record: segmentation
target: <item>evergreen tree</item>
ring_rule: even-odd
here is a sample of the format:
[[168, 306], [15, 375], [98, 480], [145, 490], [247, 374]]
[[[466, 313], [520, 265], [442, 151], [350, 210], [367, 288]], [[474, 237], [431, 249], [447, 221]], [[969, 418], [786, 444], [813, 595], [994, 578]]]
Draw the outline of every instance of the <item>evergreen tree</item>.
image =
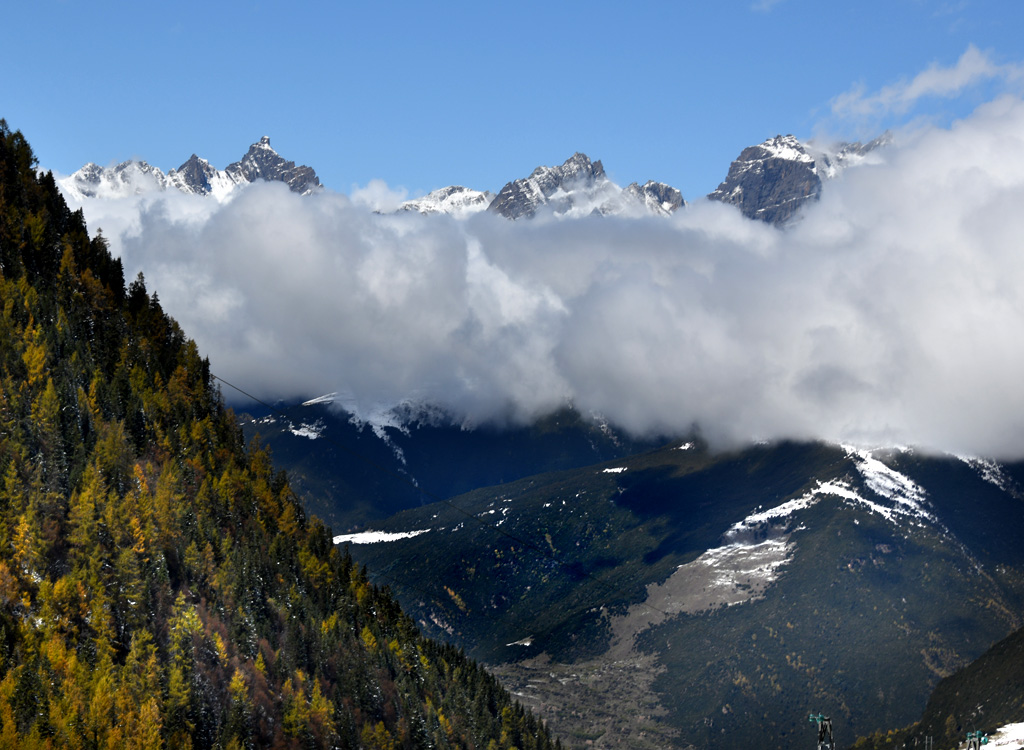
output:
[[372, 747], [551, 748], [548, 732], [476, 665], [452, 648], [426, 641], [386, 591], [373, 587], [319, 520], [307, 517], [286, 480], [259, 446], [245, 446], [234, 416], [222, 403], [207, 362], [147, 288], [141, 274], [125, 289], [121, 262], [111, 256], [102, 237], [89, 238], [82, 213], [68, 211], [51, 174], [37, 175], [35, 158], [22, 135], [0, 123], [0, 747], [138, 748]]

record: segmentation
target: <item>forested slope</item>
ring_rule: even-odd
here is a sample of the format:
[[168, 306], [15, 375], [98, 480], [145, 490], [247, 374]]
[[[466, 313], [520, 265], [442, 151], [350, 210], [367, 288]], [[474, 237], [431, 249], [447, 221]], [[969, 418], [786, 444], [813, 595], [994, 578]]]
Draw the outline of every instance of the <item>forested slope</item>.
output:
[[285, 476], [275, 471], [265, 450], [245, 445], [232, 413], [224, 408], [207, 363], [138, 277], [126, 290], [121, 263], [110, 255], [102, 238], [89, 238], [81, 212], [70, 213], [50, 175], [37, 175], [35, 158], [24, 137], [0, 120], [0, 642], [0, 747], [6, 748], [407, 747], [549, 748], [555, 745], [543, 727], [461, 652], [423, 639], [386, 591], [375, 588], [348, 556], [334, 548], [324, 524], [305, 516]]

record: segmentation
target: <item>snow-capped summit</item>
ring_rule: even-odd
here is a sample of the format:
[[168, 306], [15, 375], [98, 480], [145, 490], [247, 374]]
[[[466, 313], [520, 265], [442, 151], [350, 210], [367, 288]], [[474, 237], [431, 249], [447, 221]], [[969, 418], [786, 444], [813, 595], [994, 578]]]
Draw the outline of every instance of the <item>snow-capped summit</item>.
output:
[[168, 183], [167, 177], [160, 169], [145, 162], [132, 160], [121, 163], [109, 168], [104, 168], [90, 162], [68, 177], [61, 180], [60, 185], [70, 197], [80, 202], [84, 198], [122, 198], [149, 192], [166, 190]]
[[623, 190], [608, 178], [601, 161], [592, 161], [584, 154], [577, 152], [560, 166], [536, 168], [530, 176], [507, 183], [490, 205], [489, 210], [511, 219], [516, 219], [534, 216], [543, 206], [559, 217], [576, 217], [594, 214], [639, 216], [651, 213], [668, 214], [685, 204], [679, 191], [667, 185], [650, 181], [641, 187], [635, 182]]
[[649, 181], [642, 186], [635, 182], [627, 186], [623, 191], [623, 195], [631, 198], [641, 205], [648, 211], [657, 214], [671, 214], [686, 204], [680, 191], [662, 182]]
[[857, 143], [844, 143], [831, 148], [821, 148], [812, 143], [805, 144], [792, 135], [778, 135], [757, 145], [746, 148], [731, 165], [727, 177], [707, 198], [736, 205], [745, 216], [780, 225], [789, 220], [805, 202], [819, 198], [823, 180], [835, 178], [847, 167], [865, 163], [874, 150], [891, 142], [891, 136], [886, 134], [866, 144]]
[[447, 214], [460, 217], [480, 212], [486, 210], [494, 198], [493, 194], [488, 191], [479, 191], [460, 186], [449, 186], [431, 192], [423, 197], [406, 201], [399, 207], [399, 211], [414, 211], [424, 214]]
[[293, 192], [304, 194], [312, 193], [320, 188], [320, 183], [313, 169], [307, 166], [296, 166], [294, 162], [283, 159], [270, 145], [269, 136], [263, 136], [258, 143], [252, 144], [248, 152], [240, 161], [230, 164], [225, 171], [231, 178], [241, 182], [254, 182], [259, 179], [285, 182]]
[[216, 169], [206, 160], [194, 154], [178, 168], [166, 173], [144, 161], [131, 160], [106, 168], [90, 163], [58, 183], [70, 199], [80, 202], [86, 198], [119, 198], [171, 189], [193, 195], [209, 195], [220, 201], [226, 200], [239, 187], [260, 180], [285, 182], [294, 193], [309, 194], [321, 188], [313, 169], [307, 166], [296, 167], [294, 162], [283, 159], [270, 145], [270, 138], [264, 135], [258, 143], [252, 144], [244, 157], [223, 170]]
[[577, 152], [558, 167], [539, 166], [526, 178], [518, 179], [505, 184], [488, 209], [512, 220], [535, 215], [541, 206], [549, 204], [556, 213], [564, 214], [581, 205], [587, 206], [585, 213], [589, 212], [618, 192], [607, 177], [600, 161], [593, 162], [584, 154]]
[[210, 195], [220, 201], [225, 200], [240, 183], [226, 172], [215, 168], [206, 160], [194, 155], [177, 169], [171, 170], [168, 174], [169, 184], [187, 194]]

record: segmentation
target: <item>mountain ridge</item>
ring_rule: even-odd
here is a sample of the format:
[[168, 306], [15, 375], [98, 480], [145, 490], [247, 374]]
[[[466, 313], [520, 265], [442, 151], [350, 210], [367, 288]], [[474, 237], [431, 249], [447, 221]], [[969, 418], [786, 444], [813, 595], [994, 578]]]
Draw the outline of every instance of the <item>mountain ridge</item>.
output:
[[60, 186], [70, 198], [79, 202], [86, 198], [119, 198], [151, 192], [160, 192], [172, 189], [188, 195], [209, 196], [221, 202], [228, 199], [238, 188], [259, 180], [285, 183], [292, 192], [307, 195], [322, 189], [319, 180], [311, 167], [298, 165], [281, 157], [270, 145], [270, 137], [264, 136], [257, 142], [252, 144], [244, 156], [223, 170], [218, 170], [195, 153], [178, 167], [166, 173], [144, 161], [129, 160], [107, 168], [90, 163], [59, 181]]
[[[764, 445], [717, 457], [689, 441], [591, 467], [532, 477], [507, 485], [480, 489], [445, 503], [408, 510], [372, 528], [388, 533], [390, 541], [351, 545], [352, 554], [383, 575], [427, 632], [461, 644], [486, 663], [563, 737], [601, 727], [600, 747], [740, 747], [756, 740], [766, 747], [789, 747], [811, 708], [833, 715], [840, 744], [881, 727], [903, 725], [919, 714], [934, 684], [1021, 624], [1024, 568], [1015, 540], [1024, 530], [1020, 499], [966, 459], [813, 444]], [[416, 591], [404, 591], [402, 570], [418, 570]], [[1017, 483], [1024, 466], [1000, 467], [1005, 478]], [[642, 732], [662, 740], [642, 744]]]
[[[463, 218], [486, 211], [513, 220], [528, 219], [544, 213], [565, 219], [592, 216], [669, 216], [688, 205], [679, 190], [661, 181], [633, 182], [623, 188], [610, 181], [602, 163], [578, 151], [558, 166], [537, 166], [529, 176], [508, 181], [497, 194], [456, 185], [439, 188], [423, 196], [401, 202], [397, 211]], [[747, 217], [780, 226], [790, 222], [804, 204], [818, 199], [824, 184], [848, 168], [871, 162], [879, 149], [893, 142], [888, 132], [868, 143], [842, 143], [827, 149], [781, 134], [744, 150], [730, 166], [725, 180], [705, 198], [734, 205]], [[323, 189], [313, 169], [284, 159], [270, 147], [269, 137], [263, 136], [240, 160], [219, 171], [196, 154], [166, 174], [146, 162], [133, 159], [105, 169], [91, 162], [59, 183], [73, 200], [100, 197], [120, 197], [173, 188], [187, 194], [211, 196], [220, 201], [227, 200], [238, 187], [260, 180], [285, 182], [293, 192], [306, 195]]]
[[245, 442], [215, 383], [208, 363], [139, 277], [126, 287], [121, 260], [113, 257], [101, 236], [90, 238], [82, 211], [70, 211], [51, 173], [39, 173], [28, 141], [0, 118], [0, 474], [0, 745], [13, 748], [192, 748], [309, 747], [313, 748], [478, 747], [555, 750], [558, 746], [543, 725], [457, 648], [425, 639], [392, 598], [334, 545], [322, 521], [307, 515], [283, 473], [274, 468], [267, 451]]
[[746, 217], [780, 225], [791, 220], [803, 205], [819, 198], [825, 181], [835, 179], [846, 168], [864, 163], [871, 153], [891, 143], [892, 137], [887, 133], [867, 143], [842, 143], [831, 149], [820, 149], [801, 142], [792, 135], [778, 135], [759, 144], [745, 148], [730, 166], [726, 179], [706, 198], [737, 206]]

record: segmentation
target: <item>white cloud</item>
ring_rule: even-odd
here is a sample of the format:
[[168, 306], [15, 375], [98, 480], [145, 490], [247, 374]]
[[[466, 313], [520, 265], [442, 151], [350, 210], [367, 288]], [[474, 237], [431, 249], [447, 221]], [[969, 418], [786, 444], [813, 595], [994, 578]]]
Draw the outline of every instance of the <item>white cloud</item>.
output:
[[964, 91], [987, 81], [998, 80], [1006, 82], [1015, 82], [1020, 80], [1024, 71], [1020, 65], [1014, 64], [1001, 65], [992, 61], [990, 55], [970, 45], [953, 66], [947, 67], [934, 64], [911, 79], [887, 86], [874, 93], [868, 93], [863, 85], [858, 85], [834, 98], [831, 103], [832, 114], [839, 117], [854, 119], [878, 117], [892, 113], [902, 115], [910, 111], [917, 102], [926, 97], [951, 98], [961, 95]]
[[279, 185], [255, 185], [224, 206], [167, 196], [140, 203], [90, 202], [85, 207], [90, 226], [102, 225], [125, 260], [128, 277], [143, 269], [150, 288], [210, 357], [215, 373], [265, 398], [308, 397], [332, 391], [351, 393], [365, 408], [410, 397], [430, 400], [472, 420], [526, 417], [571, 401], [636, 431], [686, 429], [695, 424], [719, 442], [786, 437], [911, 444], [969, 454], [1024, 457], [1024, 230], [1024, 100], [1004, 96], [947, 129], [930, 128], [902, 138], [881, 164], [847, 170], [795, 226], [783, 231], [745, 219], [731, 206], [701, 201], [667, 220], [506, 221], [486, 213], [461, 221], [410, 214], [381, 215], [337, 193], [298, 197]]
[[351, 199], [357, 204], [368, 208], [373, 211], [384, 212], [396, 211], [400, 205], [407, 197], [407, 191], [403, 189], [392, 189], [384, 181], [376, 179], [371, 181], [365, 186], [355, 186], [351, 192]]

